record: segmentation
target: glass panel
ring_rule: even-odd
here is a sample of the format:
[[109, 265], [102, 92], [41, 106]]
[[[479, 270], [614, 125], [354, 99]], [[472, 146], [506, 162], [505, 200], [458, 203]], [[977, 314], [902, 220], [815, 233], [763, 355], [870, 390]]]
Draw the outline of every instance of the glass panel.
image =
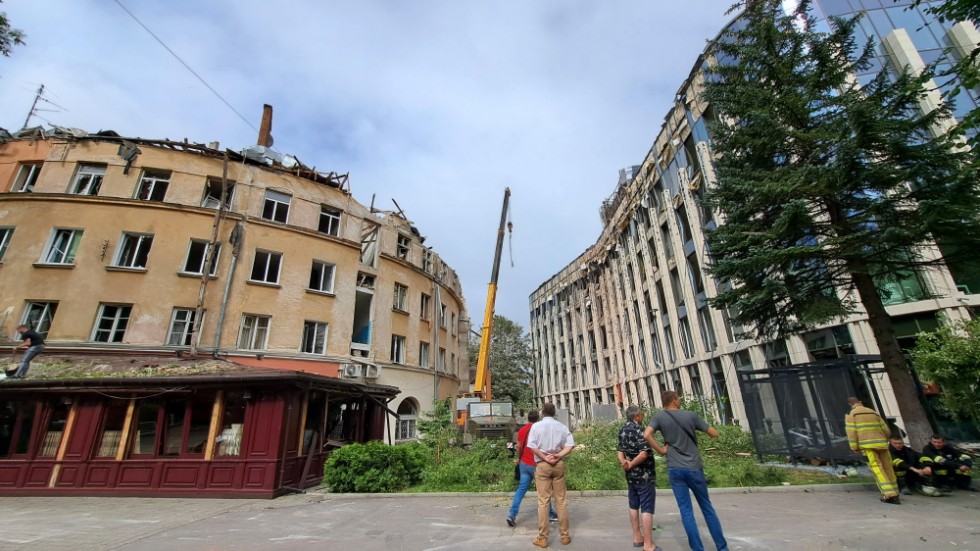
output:
[[242, 438], [246, 409], [245, 392], [228, 392], [225, 397], [222, 420], [222, 429], [216, 439], [216, 457], [235, 457], [240, 455]]
[[51, 413], [43, 439], [41, 448], [38, 454], [39, 457], [55, 457], [57, 453], [67, 422], [68, 415], [71, 405], [60, 402], [52, 402], [48, 404], [51, 409]]
[[96, 457], [114, 457], [118, 450], [119, 446], [129, 400], [117, 399], [111, 399], [106, 405], [106, 410], [102, 429], [102, 433], [99, 440], [99, 446], [97, 450]]
[[324, 393], [319, 391], [313, 391], [310, 393], [305, 423], [301, 454], [305, 454], [309, 452], [312, 444], [314, 435], [317, 435], [318, 448], [322, 447], [322, 429], [323, 429], [326, 400]]
[[181, 398], [167, 401], [163, 421], [163, 437], [161, 445], [163, 451], [162, 456], [179, 456], [184, 434], [185, 417], [187, 408], [187, 403], [186, 399]]
[[138, 419], [132, 452], [135, 455], [154, 455], [157, 436], [159, 412], [161, 408], [161, 404], [157, 401], [148, 401], [144, 400], [138, 403]]
[[211, 393], [193, 397], [190, 405], [191, 409], [187, 439], [184, 449], [184, 454], [204, 454], [210, 428], [210, 423], [214, 405], [215, 396]]

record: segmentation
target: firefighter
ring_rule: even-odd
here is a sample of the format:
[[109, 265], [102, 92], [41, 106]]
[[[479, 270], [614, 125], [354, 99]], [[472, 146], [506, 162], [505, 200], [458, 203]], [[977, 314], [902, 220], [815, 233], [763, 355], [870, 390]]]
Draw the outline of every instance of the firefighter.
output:
[[967, 454], [953, 446], [946, 444], [944, 436], [939, 435], [933, 435], [929, 443], [923, 449], [923, 456], [933, 462], [934, 484], [945, 492], [951, 491], [953, 487], [964, 489], [971, 489], [971, 476], [972, 458]]
[[880, 500], [885, 503], [892, 504], [900, 504], [897, 481], [892, 466], [891, 458], [888, 449], [889, 444], [890, 432], [884, 420], [873, 410], [864, 406], [860, 400], [853, 396], [846, 399], [851, 408], [849, 413], [845, 417], [845, 426], [850, 449], [855, 452], [865, 453], [869, 465], [882, 496]]
[[931, 484], [931, 479], [933, 472], [930, 466], [932, 462], [910, 447], [906, 446], [900, 436], [891, 436], [889, 447], [893, 469], [902, 495], [911, 495], [912, 491], [917, 491], [925, 495], [934, 496], [939, 493]]

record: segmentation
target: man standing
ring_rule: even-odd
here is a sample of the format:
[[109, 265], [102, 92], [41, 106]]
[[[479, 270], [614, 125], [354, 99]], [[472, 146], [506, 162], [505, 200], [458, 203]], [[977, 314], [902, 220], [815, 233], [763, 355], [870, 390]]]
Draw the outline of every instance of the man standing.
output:
[[954, 487], [965, 489], [971, 489], [971, 473], [972, 461], [971, 457], [960, 450], [946, 443], [944, 437], [940, 435], [933, 435], [929, 443], [923, 449], [923, 457], [932, 461], [936, 484], [940, 487], [940, 490], [948, 492]]
[[920, 454], [905, 444], [900, 436], [891, 436], [889, 447], [892, 465], [900, 491], [904, 495], [911, 495], [912, 491], [918, 491], [926, 495], [934, 496], [938, 492], [931, 485], [932, 467], [931, 469], [932, 460], [927, 460]]
[[566, 487], [564, 457], [572, 451], [575, 445], [572, 434], [566, 426], [555, 419], [556, 407], [553, 403], [545, 403], [542, 409], [543, 419], [531, 426], [527, 445], [536, 458], [535, 480], [537, 488], [538, 504], [538, 520], [539, 536], [531, 542], [538, 547], [546, 549], [550, 532], [549, 515], [549, 505], [553, 494], [557, 511], [559, 530], [562, 544], [568, 545], [571, 541], [566, 499]]
[[[651, 446], [643, 436], [643, 412], [638, 406], [630, 405], [626, 411], [627, 421], [619, 432], [618, 445], [618, 459], [626, 474], [628, 489], [628, 500], [629, 514], [633, 532], [633, 547], [642, 547], [646, 551], [661, 551], [661, 547], [654, 545], [652, 537], [652, 525], [655, 506], [655, 462]], [[657, 453], [665, 454], [667, 450], [656, 444]]]
[[653, 416], [644, 433], [645, 440], [656, 450], [659, 446], [653, 438], [654, 432], [660, 431], [666, 445], [667, 469], [669, 481], [681, 514], [690, 548], [695, 551], [704, 551], [704, 546], [695, 520], [691, 498], [692, 491], [699, 505], [715, 545], [719, 551], [727, 551], [728, 547], [720, 522], [710, 500], [702, 459], [697, 448], [696, 429], [704, 432], [712, 438], [717, 438], [720, 433], [693, 412], [680, 410], [680, 398], [675, 391], [665, 391], [662, 395], [664, 409]]
[[14, 351], [26, 348], [27, 349], [18, 368], [10, 378], [22, 378], [27, 375], [30, 365], [31, 360], [36, 356], [44, 351], [44, 340], [42, 336], [25, 325], [21, 325], [16, 328], [23, 342], [19, 345], [13, 348]]
[[[535, 456], [527, 446], [529, 432], [533, 424], [539, 421], [540, 417], [538, 411], [530, 411], [527, 415], [528, 422], [517, 432], [516, 460], [520, 474], [520, 480], [507, 517], [507, 524], [511, 527], [516, 527], [516, 519], [520, 505], [535, 475]], [[552, 505], [549, 514], [549, 522], [557, 522], [557, 514]]]
[[847, 400], [851, 410], [845, 417], [845, 426], [850, 449], [855, 452], [862, 452], [866, 455], [869, 467], [873, 474], [882, 496], [880, 501], [891, 504], [900, 504], [896, 477], [893, 470], [888, 446], [890, 431], [882, 418], [873, 410], [864, 406], [858, 398], [851, 396]]

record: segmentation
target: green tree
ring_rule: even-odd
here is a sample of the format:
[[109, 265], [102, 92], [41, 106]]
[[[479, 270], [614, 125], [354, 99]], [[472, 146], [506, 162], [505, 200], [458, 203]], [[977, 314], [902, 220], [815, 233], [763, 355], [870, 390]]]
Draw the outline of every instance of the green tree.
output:
[[[844, 317], [863, 306], [913, 444], [922, 444], [932, 432], [876, 283], [910, 277], [920, 270], [959, 260], [953, 250], [975, 255], [980, 248], [980, 233], [975, 231], [980, 205], [977, 164], [972, 153], [959, 145], [954, 137], [936, 130], [949, 114], [943, 106], [924, 114], [919, 108], [931, 73], [890, 75], [883, 71], [864, 87], [853, 77], [869, 67], [874, 44], [859, 45], [853, 36], [858, 19], [833, 18], [830, 32], [817, 32], [806, 0], [790, 15], [782, 11], [779, 0], [755, 0], [745, 3], [744, 23], [712, 43], [709, 48], [714, 60], [706, 80], [705, 97], [723, 122], [712, 126], [712, 145], [717, 155], [718, 185], [708, 190], [708, 203], [722, 212], [725, 221], [708, 236], [713, 274], [724, 282], [723, 291], [711, 301], [717, 307], [731, 309], [740, 322], [753, 323], [760, 336], [782, 336]], [[932, 237], [942, 239], [946, 259], [937, 254]]]
[[[517, 409], [526, 409], [532, 407], [533, 391], [531, 387], [531, 353], [530, 340], [522, 326], [500, 315], [495, 315], [490, 344], [490, 350], [488, 366], [491, 376], [492, 395], [495, 400], [511, 400]], [[475, 366], [480, 344], [480, 339], [471, 334], [470, 351], [470, 364]]]
[[0, 54], [9, 57], [13, 47], [16, 45], [24, 45], [23, 39], [25, 36], [21, 30], [11, 27], [5, 12], [0, 12]]
[[956, 417], [967, 420], [980, 421], [980, 402], [977, 398], [977, 393], [980, 389], [980, 319], [945, 325], [932, 332], [920, 334], [916, 347], [912, 351], [913, 363], [921, 379], [933, 382], [941, 388], [942, 394], [940, 399], [943, 406]]

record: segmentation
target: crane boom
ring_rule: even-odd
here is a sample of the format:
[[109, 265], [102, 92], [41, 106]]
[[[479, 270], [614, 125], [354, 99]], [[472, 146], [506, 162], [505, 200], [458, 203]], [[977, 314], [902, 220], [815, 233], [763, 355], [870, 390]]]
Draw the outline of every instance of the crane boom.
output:
[[510, 190], [508, 186], [505, 190], [491, 278], [489, 286], [481, 335], [481, 340], [477, 364], [477, 371], [474, 386], [474, 393], [488, 401], [492, 400], [491, 374], [488, 367], [490, 343], [492, 334], [495, 308], [495, 302], [500, 263], [510, 195]]

